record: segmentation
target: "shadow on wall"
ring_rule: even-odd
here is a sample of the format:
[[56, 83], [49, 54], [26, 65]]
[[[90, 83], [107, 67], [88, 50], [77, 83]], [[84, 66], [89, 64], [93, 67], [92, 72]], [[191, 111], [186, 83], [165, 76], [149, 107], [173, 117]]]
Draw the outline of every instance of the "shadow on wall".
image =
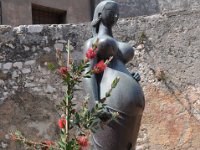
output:
[[134, 16], [151, 15], [157, 13], [161, 12], [160, 11], [159, 7], [159, 3], [158, 0], [129, 0], [129, 2], [124, 2], [121, 0], [123, 2], [120, 2], [120, 0], [115, 0], [118, 1], [119, 1], [120, 6], [120, 17], [127, 17]]
[[[128, 1], [120, 0], [113, 0], [119, 3], [120, 7], [120, 17], [130, 17], [146, 15], [151, 15], [157, 13], [161, 12], [160, 11], [159, 7], [159, 3], [158, 0], [126, 0]], [[102, 1], [104, 0], [96, 0], [95, 2], [95, 6]]]
[[159, 5], [161, 13], [162, 12], [174, 10], [182, 10], [195, 9], [199, 9], [200, 5], [200, 1], [198, 0], [174, 0], [176, 1], [172, 0], [159, 0]]
[[[174, 11], [179, 10], [177, 11], [184, 10], [191, 10], [200, 9], [200, 0], [113, 0], [119, 3], [120, 7], [120, 17], [124, 18], [129, 17], [141, 16], [145, 15], [149, 16], [158, 13], [160, 13]], [[102, 0], [95, 0], [94, 6], [95, 4], [95, 6], [100, 2], [104, 0]]]

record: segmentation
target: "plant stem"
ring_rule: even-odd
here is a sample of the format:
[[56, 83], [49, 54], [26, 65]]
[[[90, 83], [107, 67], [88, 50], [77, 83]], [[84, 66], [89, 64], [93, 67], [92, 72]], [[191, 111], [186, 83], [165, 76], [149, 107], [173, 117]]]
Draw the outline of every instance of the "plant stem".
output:
[[58, 146], [44, 144], [40, 142], [35, 142], [24, 138], [16, 137], [16, 139], [14, 140], [19, 141], [28, 145], [38, 146], [43, 147], [43, 146], [46, 147], [50, 147], [54, 149], [55, 150], [60, 150], [60, 148], [56, 147]]
[[70, 41], [68, 39], [68, 44], [67, 48], [68, 46], [68, 50], [67, 63], [67, 67], [69, 67], [70, 63]]
[[[68, 118], [69, 113], [68, 115], [69, 109], [69, 105], [68, 107], [69, 103], [69, 100], [68, 95], [69, 97], [68, 93], [69, 89], [69, 85], [67, 85], [66, 96], [65, 101], [66, 99], [66, 108], [65, 112], [66, 122], [65, 130], [66, 134], [66, 142], [68, 142], [68, 126], [69, 116]], [[67, 66], [69, 69], [70, 61], [70, 43], [68, 39], [68, 46], [67, 44], [68, 49], [67, 47], [68, 51], [67, 62]]]
[[[66, 121], [65, 128], [65, 142], [68, 143], [68, 134], [69, 136], [68, 127], [68, 119], [69, 121], [68, 112], [68, 107], [69, 103], [68, 94], [68, 90], [69, 86], [67, 86], [66, 95], [65, 100], [66, 104], [65, 117]], [[65, 144], [65, 150], [67, 150], [67, 146]]]

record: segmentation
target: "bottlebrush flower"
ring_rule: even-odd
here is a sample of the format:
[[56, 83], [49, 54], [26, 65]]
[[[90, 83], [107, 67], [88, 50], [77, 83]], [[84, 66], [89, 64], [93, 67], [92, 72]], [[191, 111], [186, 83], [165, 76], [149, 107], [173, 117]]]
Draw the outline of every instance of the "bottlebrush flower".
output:
[[66, 67], [60, 67], [58, 71], [61, 75], [66, 76], [67, 71], [68, 73], [68, 68]]
[[93, 48], [89, 48], [86, 54], [86, 56], [88, 59], [92, 59], [96, 56], [96, 52], [97, 51], [93, 50]]
[[88, 145], [88, 140], [86, 136], [78, 136], [80, 137], [76, 137], [78, 138], [76, 139], [78, 143], [81, 147], [87, 147]]
[[65, 127], [66, 123], [66, 119], [64, 118], [62, 118], [58, 120], [58, 125], [60, 129], [66, 128]]
[[93, 69], [93, 73], [98, 74], [104, 71], [107, 66], [102, 59], [100, 62], [95, 65]]

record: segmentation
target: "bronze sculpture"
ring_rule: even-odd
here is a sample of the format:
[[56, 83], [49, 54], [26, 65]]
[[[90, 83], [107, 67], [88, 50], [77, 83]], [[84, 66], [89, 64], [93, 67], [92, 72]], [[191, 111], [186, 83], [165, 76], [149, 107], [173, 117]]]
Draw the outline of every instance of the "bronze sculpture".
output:
[[98, 45], [98, 49], [97, 56], [91, 61], [89, 66], [86, 71], [90, 70], [96, 64], [101, 60], [105, 60], [112, 56], [114, 57], [102, 74], [98, 74], [92, 75], [92, 78], [85, 80], [86, 84], [85, 84], [87, 91], [91, 94], [90, 107], [94, 106], [96, 100], [98, 101], [105, 96], [105, 94], [109, 89], [112, 82], [116, 77], [120, 77], [120, 80], [117, 86], [113, 91], [110, 97], [104, 102], [107, 104], [108, 112], [110, 111], [119, 112], [119, 115], [116, 121], [112, 121], [107, 124], [103, 129], [101, 129], [92, 135], [95, 150], [134, 150], [138, 134], [143, 111], [145, 103], [143, 91], [138, 83], [139, 77], [137, 74], [132, 74], [126, 69], [125, 64], [131, 60], [134, 56], [134, 52], [133, 48], [129, 45], [125, 43], [116, 41], [113, 37], [112, 32], [112, 26], [117, 22], [119, 15], [119, 10], [118, 5], [116, 2], [109, 0], [105, 0], [98, 4], [95, 10], [93, 19], [92, 23], [93, 29], [93, 38], [89, 39], [85, 44], [84, 49], [85, 54], [87, 51], [97, 39], [99, 40]]

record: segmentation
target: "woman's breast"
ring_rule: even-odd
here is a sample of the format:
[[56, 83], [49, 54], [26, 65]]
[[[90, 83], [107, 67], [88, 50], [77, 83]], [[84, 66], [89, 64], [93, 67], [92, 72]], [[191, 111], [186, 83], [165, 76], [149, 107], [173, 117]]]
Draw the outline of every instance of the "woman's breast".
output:
[[101, 36], [97, 38], [99, 39], [98, 43], [98, 54], [97, 52], [98, 57], [103, 58], [101, 59], [106, 59], [110, 57], [111, 56], [115, 57], [117, 55], [118, 51], [118, 45], [116, 41], [116, 39], [115, 41], [112, 37], [108, 36]]
[[104, 72], [100, 85], [100, 96], [101, 98], [105, 97], [106, 92], [111, 88], [111, 85], [113, 81], [116, 77], [119, 77], [120, 79], [119, 83], [117, 85], [113, 90], [110, 97], [108, 98], [107, 99], [105, 103], [112, 109], [126, 114], [130, 116], [137, 115], [138, 113], [142, 113], [142, 112], [144, 108], [144, 95], [142, 90], [140, 86], [124, 68], [122, 69], [118, 69], [117, 66], [115, 68], [111, 68], [107, 67], [107, 68]]

